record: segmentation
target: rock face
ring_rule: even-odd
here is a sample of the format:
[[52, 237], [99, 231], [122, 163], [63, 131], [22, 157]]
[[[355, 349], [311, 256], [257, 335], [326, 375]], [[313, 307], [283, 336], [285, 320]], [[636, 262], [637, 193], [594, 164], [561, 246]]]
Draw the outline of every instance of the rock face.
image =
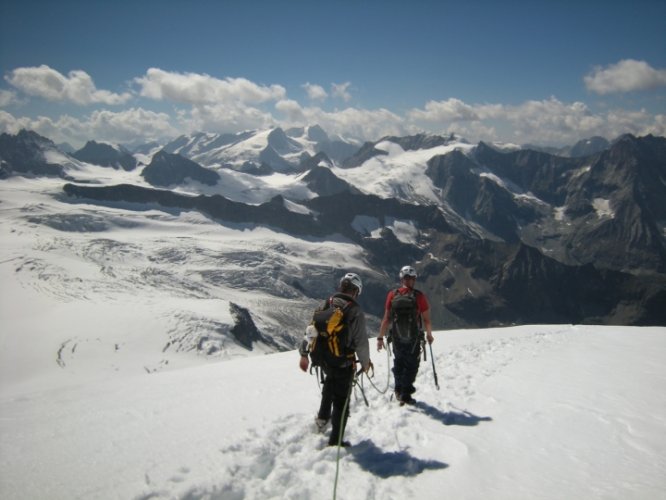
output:
[[662, 273], [666, 272], [666, 244], [664, 236], [664, 222], [666, 218], [666, 186], [664, 182], [666, 171], [666, 141], [662, 138], [647, 137], [638, 139], [627, 135], [618, 141], [608, 150], [593, 158], [588, 169], [569, 183], [567, 193], [566, 205], [571, 207], [567, 214], [577, 218], [577, 223], [573, 231], [564, 235], [563, 243], [569, 249], [568, 256], [578, 261], [593, 262], [602, 261], [610, 268], [641, 269], [653, 269]]
[[230, 301], [230, 312], [235, 321], [235, 325], [231, 328], [231, 332], [235, 339], [242, 345], [249, 350], [252, 350], [252, 346], [253, 342], [262, 341], [263, 338], [252, 319], [249, 311], [245, 308], [241, 307]]
[[16, 135], [0, 134], [0, 178], [6, 178], [12, 175], [45, 176], [65, 177], [65, 171], [62, 164], [51, 163], [46, 159], [45, 154], [50, 151], [57, 151], [57, 148], [53, 142], [31, 131], [22, 130]]
[[[360, 194], [359, 190], [334, 175], [329, 168], [322, 166], [313, 166], [303, 179], [311, 190], [321, 196], [329, 196], [344, 192], [354, 194]], [[323, 153], [316, 155], [313, 159], [322, 158]]]
[[430, 177], [435, 185], [443, 190], [443, 197], [456, 212], [487, 229], [492, 233], [508, 241], [519, 241], [520, 235], [518, 227], [528, 221], [533, 221], [537, 215], [532, 207], [526, 204], [522, 204], [511, 193], [488, 178], [476, 175], [472, 172], [479, 166], [466, 155], [458, 151], [442, 156], [438, 156], [429, 161], [426, 175]]

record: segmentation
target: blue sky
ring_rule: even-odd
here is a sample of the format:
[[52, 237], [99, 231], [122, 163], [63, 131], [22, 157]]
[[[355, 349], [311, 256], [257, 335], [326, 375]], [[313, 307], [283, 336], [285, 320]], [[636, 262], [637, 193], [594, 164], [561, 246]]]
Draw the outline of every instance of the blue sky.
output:
[[270, 1], [154, 0], [78, 1], [0, 0], [0, 130], [14, 133], [22, 127], [31, 128], [57, 141], [80, 145], [89, 139], [123, 143], [167, 138], [196, 131], [231, 132], [273, 126], [298, 126], [319, 123], [329, 132], [371, 141], [388, 134], [456, 132], [471, 141], [483, 140], [561, 145], [598, 134], [611, 139], [622, 133], [666, 135], [666, 3], [662, 0], [606, 1], [390, 1]]

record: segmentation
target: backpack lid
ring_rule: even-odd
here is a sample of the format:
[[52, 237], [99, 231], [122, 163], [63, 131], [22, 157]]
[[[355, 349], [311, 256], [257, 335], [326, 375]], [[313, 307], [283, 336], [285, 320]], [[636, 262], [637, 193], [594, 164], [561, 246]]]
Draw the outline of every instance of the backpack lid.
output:
[[418, 296], [422, 293], [419, 289], [412, 288], [405, 286], [401, 286], [392, 290], [391, 301], [397, 295], [410, 295], [417, 299], [418, 304]]
[[328, 306], [333, 305], [336, 298], [344, 301], [344, 305], [340, 304], [340, 300], [336, 305], [339, 307], [341, 307], [345, 310], [350, 306], [357, 304], [354, 298], [348, 295], [343, 293], [337, 292], [330, 297], [327, 301]]

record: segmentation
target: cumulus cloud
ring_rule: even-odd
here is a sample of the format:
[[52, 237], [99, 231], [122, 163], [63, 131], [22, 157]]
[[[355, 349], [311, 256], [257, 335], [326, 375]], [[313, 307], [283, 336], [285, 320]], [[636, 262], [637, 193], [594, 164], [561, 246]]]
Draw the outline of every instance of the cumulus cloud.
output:
[[189, 106], [187, 109], [180, 109], [177, 113], [177, 120], [183, 133], [189, 133], [197, 131], [224, 132], [234, 132], [273, 126], [275, 122], [271, 114], [262, 107], [272, 101], [280, 101], [286, 99], [286, 89], [280, 85], [260, 85], [244, 78], [229, 78], [219, 79], [206, 74], [169, 72], [158, 68], [149, 68], [145, 75], [134, 80], [140, 89], [139, 94], [143, 97], [161, 101], [168, 101]]
[[12, 70], [5, 78], [8, 83], [22, 92], [31, 96], [39, 97], [53, 101], [66, 101], [81, 105], [97, 104], [118, 105], [126, 103], [133, 96], [128, 92], [119, 94], [104, 90], [97, 89], [91, 77], [86, 72], [79, 70], [70, 71], [66, 76], [46, 65], [42, 65], [38, 67], [25, 67]]
[[[275, 108], [286, 116], [286, 122], [293, 126], [304, 126], [309, 125], [308, 120], [308, 115], [311, 114], [296, 101], [289, 99], [285, 99], [276, 103]], [[314, 110], [318, 108], [310, 108]]]
[[[388, 135], [404, 135], [422, 132], [441, 134], [457, 133], [472, 142], [481, 140], [558, 145], [571, 144], [585, 137], [600, 135], [610, 139], [624, 133], [666, 135], [666, 117], [645, 110], [631, 111], [618, 109], [595, 112], [582, 102], [563, 102], [554, 97], [511, 105], [492, 103], [470, 103], [454, 98], [438, 101], [432, 100], [401, 115], [384, 108], [370, 110], [356, 107], [332, 110], [323, 108], [317, 101], [333, 96], [349, 101], [351, 83], [332, 84], [330, 93], [319, 85], [308, 83], [302, 85], [310, 98], [307, 107], [288, 97], [285, 88], [280, 85], [261, 85], [243, 78], [218, 79], [205, 74], [177, 73], [152, 68], [134, 82], [141, 97], [165, 102], [171, 108], [168, 112], [156, 112], [137, 107], [117, 112], [97, 110], [87, 116], [33, 117], [16, 117], [0, 109], [0, 130], [15, 133], [22, 128], [30, 128], [56, 141], [78, 144], [92, 138], [112, 142], [148, 141], [170, 139], [178, 135], [201, 131], [226, 133], [277, 126], [289, 127], [319, 124], [329, 133], [355, 139], [373, 141]], [[22, 92], [54, 100], [65, 100], [78, 103], [121, 102], [125, 96], [96, 89], [90, 77], [85, 72], [72, 72], [66, 77], [46, 66], [35, 68], [20, 68], [11, 72], [5, 79]], [[19, 94], [13, 90], [0, 90], [0, 106], [16, 105]]]
[[341, 110], [337, 110], [331, 113], [327, 113], [321, 122], [329, 126], [323, 125], [325, 129], [342, 136], [361, 138], [365, 140], [375, 140], [387, 135], [403, 135], [406, 131], [403, 118], [384, 108], [374, 110], [370, 110], [354, 108], [348, 108]]
[[133, 141], [140, 137], [150, 140], [172, 136], [176, 133], [176, 129], [171, 125], [171, 120], [168, 114], [155, 112], [139, 108], [132, 108], [119, 112], [103, 110], [93, 112], [84, 123], [91, 129], [99, 133], [94, 135], [101, 135], [119, 142], [128, 141]]
[[351, 85], [351, 82], [339, 83], [341, 84], [332, 83], [331, 85], [332, 91], [332, 95], [338, 98], [342, 99], [346, 102], [350, 101], [352, 97], [348, 89]]
[[276, 122], [270, 113], [253, 106], [218, 104], [203, 104], [194, 106], [190, 110], [181, 112], [179, 121], [183, 130], [189, 133], [198, 131], [221, 132], [235, 132], [252, 129], [260, 129], [274, 126]]
[[408, 119], [415, 121], [422, 121], [435, 123], [440, 122], [459, 122], [476, 121], [491, 117], [501, 112], [501, 106], [495, 105], [473, 105], [467, 104], [458, 99], [452, 98], [445, 101], [431, 101], [427, 102], [423, 110], [415, 109], [408, 112]]
[[504, 117], [514, 132], [514, 137], [523, 142], [529, 142], [564, 143], [593, 135], [600, 135], [596, 132], [604, 128], [604, 117], [592, 113], [586, 105], [580, 102], [564, 103], [551, 96], [549, 100], [533, 101], [528, 101], [518, 106], [506, 106], [504, 112]]
[[305, 90], [310, 100], [324, 100], [328, 97], [328, 93], [326, 92], [324, 88], [319, 85], [309, 83], [309, 82], [302, 85]]
[[329, 133], [351, 138], [366, 140], [373, 140], [388, 135], [400, 135], [406, 132], [403, 118], [386, 109], [369, 110], [354, 108], [347, 108], [342, 110], [326, 111], [319, 107], [303, 107], [294, 100], [284, 100], [276, 104], [276, 110], [284, 114], [284, 118], [277, 122], [286, 127], [293, 127], [319, 124]]
[[3, 110], [0, 110], [0, 132], [5, 133], [14, 134], [18, 133], [22, 129], [31, 129], [31, 121], [29, 118], [25, 117], [18, 118], [13, 116], [12, 114]]
[[132, 108], [118, 112], [103, 110], [95, 111], [86, 117], [79, 118], [68, 115], [63, 115], [55, 119], [43, 116], [35, 118], [15, 117], [9, 113], [0, 110], [0, 131], [16, 134], [22, 128], [33, 130], [42, 135], [51, 139], [57, 143], [64, 142], [69, 142], [75, 145], [82, 145], [89, 140], [93, 139], [113, 143], [127, 143], [139, 141], [146, 142], [175, 137], [179, 132], [171, 123], [171, 118], [166, 113], [158, 113], [140, 108]]
[[407, 113], [407, 124], [410, 129], [419, 129], [438, 133], [445, 132], [455, 132], [473, 141], [482, 140], [500, 140], [520, 143], [555, 144], [571, 144], [583, 138], [597, 135], [612, 138], [626, 132], [642, 135], [649, 133], [664, 135], [666, 130], [658, 117], [645, 112], [610, 111], [605, 113], [594, 113], [583, 102], [564, 103], [554, 97], [543, 100], [530, 100], [518, 105], [486, 104], [468, 104], [456, 99], [428, 102], [423, 109], [413, 109]]
[[588, 89], [599, 94], [607, 94], [621, 92], [627, 92], [647, 90], [663, 86], [666, 86], [666, 69], [658, 69], [652, 68], [647, 62], [630, 59], [626, 59], [605, 68], [597, 67], [588, 75], [584, 77], [584, 81]]
[[233, 78], [217, 79], [206, 74], [169, 72], [156, 68], [150, 68], [144, 76], [134, 79], [140, 87], [140, 96], [158, 100], [169, 100], [174, 102], [195, 105], [236, 102], [245, 103], [260, 103], [273, 100], [283, 99], [286, 95], [286, 89], [279, 85], [262, 86], [243, 78]]

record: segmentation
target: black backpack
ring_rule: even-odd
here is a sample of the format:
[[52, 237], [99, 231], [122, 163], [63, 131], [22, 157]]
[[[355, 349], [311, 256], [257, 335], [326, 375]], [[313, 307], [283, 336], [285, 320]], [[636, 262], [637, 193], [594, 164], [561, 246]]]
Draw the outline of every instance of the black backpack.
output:
[[402, 343], [407, 343], [414, 342], [419, 338], [420, 328], [419, 314], [417, 300], [418, 290], [411, 290], [404, 294], [399, 293], [397, 288], [393, 293], [390, 312], [391, 322], [391, 330], [392, 340]]
[[347, 366], [354, 358], [354, 352], [348, 347], [349, 343], [348, 312], [355, 303], [351, 300], [344, 298], [345, 302], [343, 307], [338, 306], [333, 303], [333, 298], [340, 295], [336, 295], [325, 302], [323, 307], [314, 312], [312, 322], [317, 331], [317, 335], [309, 343], [309, 353], [312, 366], [333, 367], [340, 367]]

